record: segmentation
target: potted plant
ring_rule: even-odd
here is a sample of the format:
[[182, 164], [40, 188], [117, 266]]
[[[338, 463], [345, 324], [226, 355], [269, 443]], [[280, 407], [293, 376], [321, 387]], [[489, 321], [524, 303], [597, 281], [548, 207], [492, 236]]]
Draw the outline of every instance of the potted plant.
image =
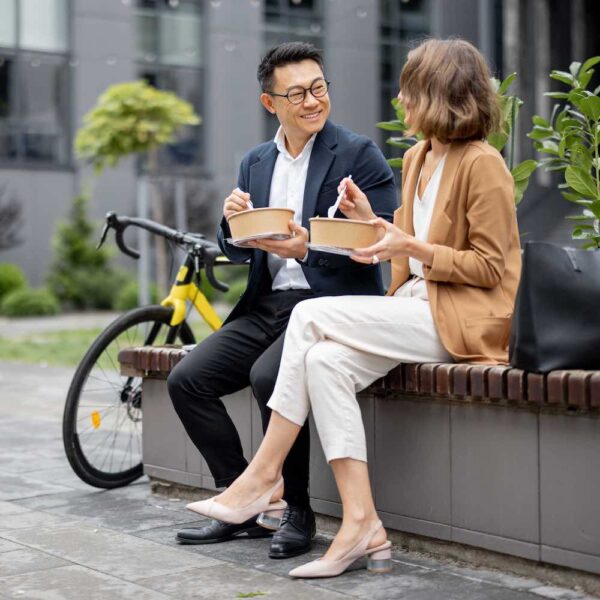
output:
[[549, 121], [538, 115], [533, 117], [533, 128], [528, 135], [534, 142], [535, 148], [546, 157], [539, 162], [547, 171], [558, 171], [563, 173], [563, 181], [559, 186], [564, 197], [582, 208], [581, 214], [566, 217], [576, 222], [572, 234], [573, 239], [581, 240], [583, 248], [593, 249], [600, 248], [600, 105], [600, 85], [593, 90], [588, 89], [594, 72], [593, 67], [600, 62], [600, 55], [582, 62], [572, 62], [568, 72], [555, 70], [550, 73], [551, 78], [568, 86], [568, 91], [560, 92], [550, 92], [545, 95], [564, 102], [554, 105]]

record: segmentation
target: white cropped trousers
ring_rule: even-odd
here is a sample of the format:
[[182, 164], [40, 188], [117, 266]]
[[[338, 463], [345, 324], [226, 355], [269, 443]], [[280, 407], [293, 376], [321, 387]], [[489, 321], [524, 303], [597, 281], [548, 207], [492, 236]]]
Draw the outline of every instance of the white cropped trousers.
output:
[[327, 461], [342, 458], [351, 458], [367, 462], [365, 433], [356, 393], [364, 389], [402, 362], [452, 362], [451, 357], [441, 343], [432, 317], [424, 279], [414, 278], [407, 281], [392, 297], [364, 296], [344, 296], [319, 298], [302, 301], [294, 308], [287, 328], [279, 373], [272, 397], [268, 403], [270, 408], [300, 426], [305, 422], [311, 409]]

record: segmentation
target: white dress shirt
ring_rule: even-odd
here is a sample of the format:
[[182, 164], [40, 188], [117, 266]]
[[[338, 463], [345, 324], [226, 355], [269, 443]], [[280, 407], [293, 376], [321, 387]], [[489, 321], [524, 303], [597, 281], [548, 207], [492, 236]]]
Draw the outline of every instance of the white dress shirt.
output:
[[[422, 170], [419, 175], [415, 191], [415, 195], [413, 205], [413, 225], [416, 238], [421, 241], [426, 242], [428, 237], [431, 220], [438, 193], [446, 156], [444, 156], [439, 162], [424, 191], [423, 198], [420, 198], [418, 193]], [[409, 268], [412, 274], [424, 279], [423, 263], [409, 256]]]
[[[269, 207], [278, 208], [292, 208], [295, 212], [293, 220], [301, 226], [302, 220], [303, 200], [308, 166], [316, 134], [311, 137], [304, 147], [301, 153], [295, 158], [290, 155], [285, 144], [285, 136], [281, 126], [274, 139], [279, 152], [275, 165], [271, 182], [269, 202]], [[272, 279], [272, 290], [310, 289], [301, 267], [295, 259], [283, 259], [269, 252], [267, 256], [268, 266]]]

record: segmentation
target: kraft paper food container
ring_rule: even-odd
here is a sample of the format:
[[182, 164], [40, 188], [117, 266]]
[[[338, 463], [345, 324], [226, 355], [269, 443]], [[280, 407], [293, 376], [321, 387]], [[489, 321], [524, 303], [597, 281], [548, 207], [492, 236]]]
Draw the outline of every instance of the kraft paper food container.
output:
[[312, 246], [320, 246], [349, 249], [364, 248], [372, 245], [377, 242], [377, 230], [375, 225], [362, 221], [337, 218], [321, 218], [317, 217], [310, 219], [310, 241]]
[[233, 241], [246, 240], [259, 237], [280, 236], [290, 237], [289, 221], [294, 217], [294, 210], [285, 208], [270, 208], [261, 208], [251, 209], [235, 213], [228, 218], [228, 223], [231, 233]]

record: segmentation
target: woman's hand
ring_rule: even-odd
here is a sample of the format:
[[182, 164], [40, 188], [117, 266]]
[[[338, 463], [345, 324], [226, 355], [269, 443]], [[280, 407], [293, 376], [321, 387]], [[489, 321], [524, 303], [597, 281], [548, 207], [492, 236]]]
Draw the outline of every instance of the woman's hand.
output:
[[419, 260], [429, 266], [433, 260], [433, 245], [422, 242], [382, 218], [369, 221], [379, 228], [380, 239], [377, 243], [369, 247], [355, 250], [351, 257], [354, 261], [366, 264], [375, 264], [381, 261], [386, 261], [399, 256], [410, 256]]
[[345, 186], [346, 190], [344, 196], [339, 205], [339, 209], [347, 218], [357, 220], [366, 221], [378, 218], [372, 210], [367, 197], [360, 189], [349, 177], [343, 179], [338, 187], [338, 192]]

